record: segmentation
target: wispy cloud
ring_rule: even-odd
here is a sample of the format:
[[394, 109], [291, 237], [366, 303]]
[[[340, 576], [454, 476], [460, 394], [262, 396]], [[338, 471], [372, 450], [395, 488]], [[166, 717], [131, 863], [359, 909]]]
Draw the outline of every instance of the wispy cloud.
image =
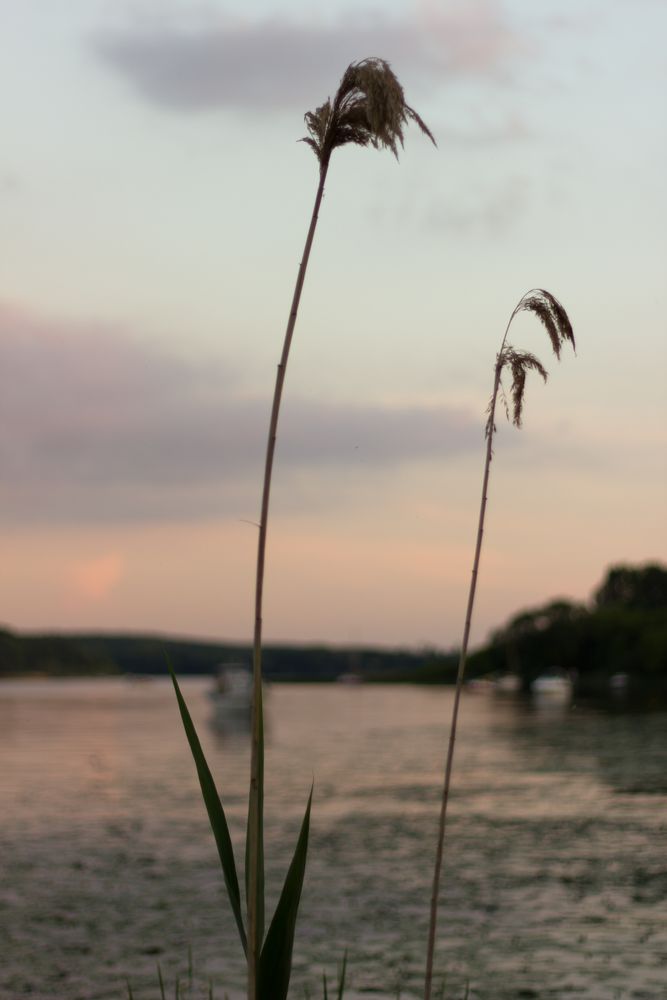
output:
[[483, 188], [477, 190], [473, 182], [463, 196], [446, 202], [441, 198], [428, 204], [422, 215], [421, 221], [426, 229], [439, 233], [443, 231], [463, 235], [480, 233], [484, 235], [495, 236], [504, 235], [524, 211], [532, 193], [531, 185], [526, 177], [511, 176], [491, 190]]
[[[131, 338], [125, 332], [95, 325], [77, 328], [43, 320], [6, 307], [0, 309], [0, 466], [3, 470], [0, 492], [0, 518], [26, 520], [115, 520], [237, 513], [254, 509], [267, 423], [267, 400], [245, 395], [229, 369], [219, 360], [194, 365]], [[480, 417], [445, 406], [354, 405], [292, 396], [286, 403], [280, 434], [280, 462], [288, 475], [306, 469], [334, 470], [363, 464], [367, 469], [386, 469], [417, 460], [443, 458], [480, 446]]]
[[106, 29], [95, 34], [91, 44], [98, 57], [129, 80], [142, 97], [166, 109], [188, 112], [216, 108], [271, 110], [302, 106], [305, 93], [323, 98], [334, 88], [346, 64], [369, 55], [380, 55], [395, 64], [399, 73], [428, 86], [456, 77], [469, 76], [495, 79], [496, 83], [506, 75], [509, 57], [522, 50], [522, 40], [509, 22], [499, 0], [458, 0], [445, 6], [432, 0], [416, 4], [411, 16], [391, 16], [374, 9], [331, 21], [314, 15], [301, 21], [278, 15], [257, 19], [200, 11], [177, 17], [163, 13], [143, 20], [141, 24]]
[[458, 147], [468, 150], [478, 147], [499, 146], [511, 143], [528, 141], [534, 138], [534, 132], [527, 122], [522, 119], [518, 114], [512, 113], [503, 120], [497, 121], [485, 121], [479, 113], [467, 127], [455, 126], [450, 125], [439, 128], [438, 133], [440, 141], [449, 148]]
[[19, 192], [21, 188], [21, 180], [18, 173], [12, 169], [0, 167], [0, 195], [11, 196]]

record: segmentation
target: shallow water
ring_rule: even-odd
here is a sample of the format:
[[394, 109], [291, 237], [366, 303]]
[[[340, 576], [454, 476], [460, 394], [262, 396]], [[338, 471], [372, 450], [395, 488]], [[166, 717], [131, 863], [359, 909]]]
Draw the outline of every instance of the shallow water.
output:
[[[0, 682], [0, 997], [4, 1000], [121, 1000], [129, 977], [136, 1000], [158, 998], [156, 964], [159, 960], [172, 997], [176, 975], [187, 981], [188, 947], [193, 948], [194, 987], [182, 997], [204, 997], [210, 976], [218, 999], [239, 997], [244, 982], [236, 931], [224, 897], [217, 857], [171, 689], [166, 681], [105, 680]], [[448, 1000], [459, 1000], [469, 980], [471, 1000], [508, 1000], [520, 997], [665, 1000], [667, 986], [667, 715], [608, 715], [581, 707], [534, 707], [489, 695], [464, 697], [452, 798], [438, 952]], [[292, 996], [319, 995], [322, 969], [331, 981], [345, 949], [349, 956], [350, 998], [363, 997], [417, 997], [421, 988], [439, 792], [452, 691], [410, 687], [322, 685], [273, 687], [267, 699], [267, 756], [266, 855], [272, 901], [288, 862], [313, 776], [315, 784], [310, 854], [295, 950]], [[227, 808], [239, 859], [244, 831], [249, 741], [243, 732], [215, 733], [208, 725], [207, 679], [182, 684]]]

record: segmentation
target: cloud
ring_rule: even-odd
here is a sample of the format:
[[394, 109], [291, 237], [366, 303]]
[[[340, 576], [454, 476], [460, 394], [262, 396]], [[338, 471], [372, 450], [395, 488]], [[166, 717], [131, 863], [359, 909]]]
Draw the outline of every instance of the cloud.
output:
[[524, 213], [532, 193], [532, 188], [528, 178], [516, 175], [507, 178], [493, 189], [476, 188], [472, 180], [463, 196], [445, 201], [441, 198], [430, 202], [423, 212], [421, 220], [425, 229], [435, 232], [456, 233], [460, 235], [479, 234], [497, 237], [505, 234], [511, 229], [518, 217]]
[[498, 0], [457, 0], [446, 7], [432, 0], [416, 4], [411, 16], [393, 17], [378, 10], [348, 14], [333, 22], [316, 19], [297, 21], [278, 14], [260, 20], [226, 14], [191, 14], [178, 18], [163, 14], [137, 26], [100, 30], [90, 42], [96, 55], [130, 82], [143, 98], [165, 109], [188, 112], [219, 108], [269, 110], [302, 107], [305, 93], [320, 101], [332, 90], [350, 61], [378, 54], [392, 62], [401, 76], [409, 75], [429, 88], [447, 79], [469, 76], [499, 80], [506, 74], [509, 57], [522, 50], [521, 40], [509, 23]]
[[473, 121], [466, 128], [451, 125], [438, 128], [438, 138], [442, 145], [448, 148], [460, 147], [466, 150], [483, 146], [485, 154], [488, 145], [499, 146], [509, 143], [524, 142], [532, 139], [534, 135], [532, 128], [517, 113], [512, 113], [503, 120], [495, 122], [491, 121], [485, 121], [482, 115], [476, 115]]
[[[166, 354], [120, 330], [94, 324], [76, 327], [38, 319], [16, 309], [0, 308], [0, 518], [19, 520], [99, 521], [216, 515], [254, 510], [263, 457], [269, 400], [244, 394], [230, 367], [212, 358], [197, 365]], [[414, 460], [442, 459], [480, 446], [480, 418], [445, 406], [393, 406], [369, 403], [356, 405], [291, 396], [285, 399], [279, 438], [279, 461], [287, 476], [309, 470], [331, 471], [361, 464], [367, 469], [389, 469]]]
[[481, 181], [471, 173], [467, 178], [466, 188], [442, 193], [423, 188], [410, 200], [393, 204], [378, 196], [370, 203], [369, 214], [374, 223], [401, 233], [425, 233], [439, 238], [444, 233], [447, 237], [496, 239], [506, 235], [529, 208], [534, 197], [534, 185], [529, 177], [515, 174], [502, 179], [494, 178]]
[[21, 191], [21, 179], [18, 173], [11, 169], [6, 168], [4, 169], [0, 168], [0, 196], [12, 196]]

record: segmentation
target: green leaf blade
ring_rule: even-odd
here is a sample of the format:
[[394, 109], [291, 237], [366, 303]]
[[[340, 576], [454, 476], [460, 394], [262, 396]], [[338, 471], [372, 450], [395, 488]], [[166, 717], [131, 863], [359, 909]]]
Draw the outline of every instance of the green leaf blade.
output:
[[341, 967], [339, 974], [337, 1000], [343, 1000], [345, 987], [347, 963], [347, 950], [344, 954]]
[[[264, 936], [265, 908], [264, 830], [263, 820], [264, 808], [264, 733], [263, 710], [263, 691], [260, 683], [257, 706], [258, 770], [257, 778], [258, 792], [256, 801], [257, 815], [258, 845], [255, 908], [257, 927], [258, 956], [259, 956]], [[249, 799], [247, 835], [246, 836], [245, 869], [246, 901], [249, 902], [251, 861], [250, 854], [250, 832], [252, 821], [253, 799], [252, 794]]]
[[241, 908], [240, 891], [232, 844], [228, 826], [222, 803], [209, 768], [187, 706], [181, 692], [171, 664], [168, 661], [168, 667], [174, 687], [182, 721], [196, 768], [202, 794], [217, 847], [228, 896], [237, 925], [243, 949], [247, 954], [247, 943]]
[[313, 791], [312, 786], [292, 861], [286, 876], [282, 892], [267, 934], [261, 954], [259, 964], [257, 1000], [286, 1000], [289, 986], [295, 929], [306, 865], [311, 807]]

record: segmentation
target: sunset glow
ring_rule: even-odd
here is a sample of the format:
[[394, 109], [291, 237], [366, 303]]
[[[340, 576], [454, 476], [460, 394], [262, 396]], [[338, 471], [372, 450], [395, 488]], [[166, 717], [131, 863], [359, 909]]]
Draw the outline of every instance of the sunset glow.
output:
[[0, 95], [5, 125], [0, 163], [2, 274], [0, 289], [0, 622], [17, 629], [127, 629], [249, 640], [261, 467], [276, 362], [317, 179], [317, 162], [303, 143], [303, 115], [333, 93], [346, 64], [370, 54], [386, 57], [438, 141], [438, 150], [411, 128], [401, 158], [348, 147], [334, 154], [296, 333], [279, 433], [268, 548], [265, 631], [266, 639], [451, 647], [459, 641], [479, 502], [485, 419], [494, 359], [511, 309], [527, 288], [545, 286], [564, 303], [574, 323], [578, 352], [556, 363], [540, 325], [526, 317], [516, 325], [516, 345], [536, 353], [550, 371], [549, 383], [528, 382], [523, 430], [499, 426], [475, 627], [476, 642], [517, 608], [558, 596], [586, 599], [610, 563], [666, 559], [665, 257], [665, 6], [644, 0], [608, 4], [485, 0], [446, 4], [394, 0], [378, 9], [337, 0], [321, 15], [300, 1], [247, 7], [236, 0], [158, 5], [80, 0], [53, 8], [26, 0], [4, 7], [5, 48]]

